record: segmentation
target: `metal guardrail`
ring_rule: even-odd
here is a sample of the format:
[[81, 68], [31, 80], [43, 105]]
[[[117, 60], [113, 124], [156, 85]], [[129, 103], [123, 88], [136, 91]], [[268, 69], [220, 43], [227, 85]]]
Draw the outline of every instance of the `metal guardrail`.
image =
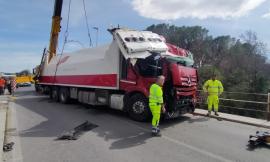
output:
[[[222, 93], [224, 94], [228, 94], [241, 95], [250, 95], [259, 97], [265, 97], [266, 99], [266, 101], [265, 102], [259, 101], [255, 101], [238, 99], [226, 98], [222, 97], [221, 96], [220, 101], [228, 101], [232, 103], [252, 104], [256, 104], [256, 108], [244, 107], [240, 107], [222, 104], [218, 105], [221, 107], [234, 110], [238, 110], [244, 112], [248, 112], [246, 111], [252, 112], [259, 113], [263, 114], [268, 121], [270, 121], [270, 93], [266, 94], [258, 93], [254, 93], [236, 92], [226, 92], [226, 91]], [[200, 107], [206, 104], [207, 95], [201, 90], [198, 90], [198, 103]], [[259, 106], [257, 105], [263, 105], [265, 108], [262, 110], [258, 109]]]
[[263, 104], [267, 105], [269, 103], [267, 102], [263, 102], [253, 101], [241, 100], [231, 99], [219, 98], [219, 100], [226, 101], [231, 101], [238, 102], [251, 103]]

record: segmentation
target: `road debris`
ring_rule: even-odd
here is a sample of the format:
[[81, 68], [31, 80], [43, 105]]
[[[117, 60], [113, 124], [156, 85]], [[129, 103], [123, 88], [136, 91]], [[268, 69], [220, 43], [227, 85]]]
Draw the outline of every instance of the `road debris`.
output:
[[254, 148], [260, 145], [270, 145], [270, 133], [268, 132], [257, 131], [256, 134], [257, 135], [250, 135], [249, 138], [249, 147]]
[[3, 149], [4, 152], [7, 152], [13, 150], [13, 147], [15, 143], [13, 142], [9, 142], [11, 143], [4, 144]]
[[98, 127], [98, 126], [94, 124], [87, 121], [83, 123], [76, 127], [72, 130], [67, 132], [62, 133], [57, 139], [60, 140], [77, 140], [82, 134], [95, 128]]

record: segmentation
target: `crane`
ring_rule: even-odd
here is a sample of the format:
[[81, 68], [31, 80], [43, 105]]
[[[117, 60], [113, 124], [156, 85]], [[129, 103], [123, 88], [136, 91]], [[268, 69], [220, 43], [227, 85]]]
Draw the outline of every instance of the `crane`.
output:
[[61, 29], [61, 14], [62, 10], [63, 0], [55, 0], [54, 11], [52, 19], [52, 24], [50, 36], [49, 53], [48, 62], [48, 64], [55, 55], [56, 57], [56, 49], [57, 49], [59, 33]]

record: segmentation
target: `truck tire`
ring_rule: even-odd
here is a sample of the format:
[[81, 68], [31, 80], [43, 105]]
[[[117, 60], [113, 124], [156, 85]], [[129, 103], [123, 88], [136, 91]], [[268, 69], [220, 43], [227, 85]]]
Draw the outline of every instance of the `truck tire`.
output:
[[65, 104], [69, 103], [70, 99], [69, 89], [67, 88], [62, 87], [61, 89], [60, 87], [59, 95], [59, 99], [61, 103]]
[[38, 92], [39, 92], [39, 87], [36, 83], [35, 85], [35, 91]]
[[42, 94], [43, 93], [43, 89], [42, 86], [38, 85], [35, 85], [35, 88], [36, 92]]
[[51, 97], [53, 101], [58, 102], [59, 100], [59, 89], [57, 87], [53, 87], [51, 91]]
[[141, 94], [134, 94], [128, 101], [128, 113], [130, 117], [134, 120], [139, 121], [146, 121], [150, 118], [151, 114], [150, 110], [148, 105], [147, 98]]

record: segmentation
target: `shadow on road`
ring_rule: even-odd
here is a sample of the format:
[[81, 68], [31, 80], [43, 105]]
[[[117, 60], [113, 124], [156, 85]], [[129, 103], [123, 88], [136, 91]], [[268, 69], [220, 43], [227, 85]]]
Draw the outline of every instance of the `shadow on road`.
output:
[[246, 147], [246, 150], [249, 151], [253, 151], [268, 148], [266, 149], [270, 149], [270, 145], [264, 144], [263, 144], [256, 146], [250, 146], [249, 143]]
[[141, 133], [133, 135], [134, 136], [129, 136], [118, 140], [112, 143], [110, 147], [110, 149], [122, 149], [126, 148], [133, 147], [140, 145], [145, 144], [147, 139], [152, 138], [151, 134], [148, 132], [141, 132]]

